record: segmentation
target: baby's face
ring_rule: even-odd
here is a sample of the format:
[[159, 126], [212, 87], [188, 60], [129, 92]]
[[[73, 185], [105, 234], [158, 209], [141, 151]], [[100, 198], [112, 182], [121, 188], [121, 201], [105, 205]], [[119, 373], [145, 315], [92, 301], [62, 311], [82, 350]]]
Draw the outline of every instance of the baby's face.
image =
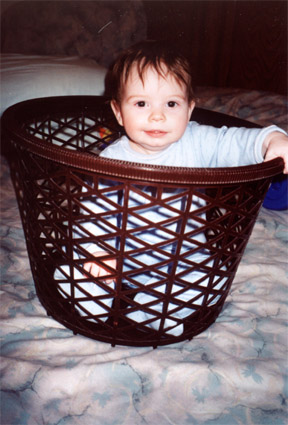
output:
[[145, 71], [143, 84], [138, 74], [136, 67], [131, 70], [128, 80], [124, 87], [120, 104], [112, 102], [111, 106], [120, 125], [123, 125], [129, 138], [130, 144], [133, 149], [141, 153], [150, 154], [158, 152], [166, 148], [181, 138], [186, 128], [195, 104], [194, 102], [188, 103], [186, 88], [178, 83], [174, 77], [168, 74], [166, 78], [161, 77], [153, 68], [149, 68]]

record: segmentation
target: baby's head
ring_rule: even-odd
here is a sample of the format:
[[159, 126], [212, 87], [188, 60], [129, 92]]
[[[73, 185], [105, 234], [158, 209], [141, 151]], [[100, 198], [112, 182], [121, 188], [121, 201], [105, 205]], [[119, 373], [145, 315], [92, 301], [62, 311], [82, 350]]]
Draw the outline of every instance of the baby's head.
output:
[[189, 62], [178, 52], [163, 42], [155, 41], [143, 41], [125, 50], [115, 63], [111, 73], [111, 79], [113, 92], [111, 106], [118, 121], [125, 128], [131, 147], [140, 153], [149, 154], [163, 150], [181, 138], [186, 128], [195, 104]]
[[127, 83], [131, 70], [136, 66], [139, 77], [143, 83], [145, 76], [145, 71], [150, 68], [156, 71], [157, 74], [165, 78], [167, 73], [175, 78], [181, 84], [186, 88], [188, 102], [194, 101], [194, 95], [190, 65], [188, 61], [177, 49], [174, 45], [168, 45], [167, 42], [161, 41], [147, 40], [138, 43], [123, 51], [114, 64], [110, 75], [112, 87], [112, 99], [118, 103], [120, 103], [124, 88]]

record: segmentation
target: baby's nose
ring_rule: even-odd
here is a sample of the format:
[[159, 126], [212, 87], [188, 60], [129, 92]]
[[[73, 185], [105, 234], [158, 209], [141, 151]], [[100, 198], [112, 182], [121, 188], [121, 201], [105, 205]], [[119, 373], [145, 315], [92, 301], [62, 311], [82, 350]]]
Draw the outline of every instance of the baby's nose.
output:
[[161, 121], [165, 119], [165, 115], [162, 109], [160, 108], [154, 108], [151, 112], [150, 116], [150, 120], [155, 121]]

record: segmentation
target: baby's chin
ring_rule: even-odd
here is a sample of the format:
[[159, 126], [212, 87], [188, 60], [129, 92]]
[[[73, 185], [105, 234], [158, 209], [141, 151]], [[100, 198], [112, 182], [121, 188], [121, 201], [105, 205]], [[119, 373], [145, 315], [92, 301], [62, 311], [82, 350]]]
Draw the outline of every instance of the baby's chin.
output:
[[147, 155], [153, 155], [159, 153], [168, 149], [171, 145], [175, 143], [175, 141], [167, 143], [164, 144], [163, 141], [159, 140], [159, 141], [155, 140], [153, 144], [140, 143], [133, 141], [129, 140], [130, 147], [136, 152], [140, 154]]

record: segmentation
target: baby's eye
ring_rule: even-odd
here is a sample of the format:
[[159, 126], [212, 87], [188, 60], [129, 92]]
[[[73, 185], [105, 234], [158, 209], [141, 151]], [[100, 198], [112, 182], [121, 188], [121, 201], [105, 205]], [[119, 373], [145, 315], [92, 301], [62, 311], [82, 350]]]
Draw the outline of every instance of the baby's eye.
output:
[[177, 106], [177, 102], [173, 101], [169, 101], [167, 104], [169, 108], [173, 108]]
[[136, 106], [141, 107], [145, 107], [146, 103], [145, 101], [138, 101], [136, 104]]

